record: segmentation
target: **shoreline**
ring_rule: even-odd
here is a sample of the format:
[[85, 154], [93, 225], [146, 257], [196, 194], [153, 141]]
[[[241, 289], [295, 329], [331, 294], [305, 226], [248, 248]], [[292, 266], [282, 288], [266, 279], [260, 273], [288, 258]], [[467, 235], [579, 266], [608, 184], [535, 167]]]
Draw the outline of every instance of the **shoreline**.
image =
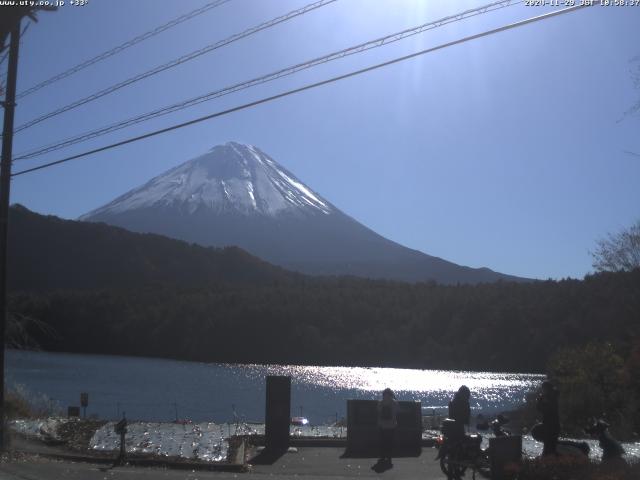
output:
[[480, 374], [533, 376], [546, 377], [544, 372], [527, 372], [504, 370], [470, 370], [443, 368], [420, 366], [367, 364], [344, 364], [338, 365], [295, 362], [286, 363], [268, 362], [259, 363], [251, 362], [236, 362], [214, 361], [195, 360], [169, 356], [156, 356], [112, 353], [100, 353], [77, 351], [50, 350], [27, 348], [21, 349], [7, 348], [6, 351], [79, 356], [89, 356], [124, 359], [146, 359], [157, 361], [177, 362], [195, 364], [214, 365], [236, 367], [263, 367], [267, 368], [296, 367], [341, 368], [384, 369], [413, 370], [439, 372], [450, 372], [454, 374]]

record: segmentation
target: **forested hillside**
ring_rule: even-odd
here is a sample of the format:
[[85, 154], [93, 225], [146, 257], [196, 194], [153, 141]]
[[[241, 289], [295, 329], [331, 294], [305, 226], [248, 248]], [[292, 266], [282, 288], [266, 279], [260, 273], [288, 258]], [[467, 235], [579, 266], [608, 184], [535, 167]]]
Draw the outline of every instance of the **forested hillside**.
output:
[[13, 294], [11, 311], [42, 321], [54, 329], [54, 335], [32, 328], [32, 336], [47, 350], [153, 356], [205, 361], [347, 365], [375, 365], [506, 371], [543, 371], [548, 359], [561, 347], [584, 344], [594, 340], [611, 341], [624, 349], [632, 337], [638, 336], [640, 323], [640, 269], [629, 273], [599, 274], [585, 279], [523, 284], [488, 284], [473, 286], [441, 286], [430, 284], [406, 284], [348, 278], [326, 279], [301, 279], [297, 282], [266, 285], [213, 285], [195, 288], [158, 286], [145, 288], [62, 291], [43, 294]]
[[13, 205], [10, 211], [10, 226], [8, 270], [9, 289], [13, 291], [47, 291], [67, 289], [118, 288], [135, 288], [152, 285], [204, 286], [213, 282], [240, 283], [258, 283], [293, 280], [297, 275], [271, 265], [238, 248], [207, 248], [153, 234], [143, 234], [133, 233], [121, 228], [101, 224], [64, 220], [54, 216], [44, 216], [30, 211], [19, 205]]

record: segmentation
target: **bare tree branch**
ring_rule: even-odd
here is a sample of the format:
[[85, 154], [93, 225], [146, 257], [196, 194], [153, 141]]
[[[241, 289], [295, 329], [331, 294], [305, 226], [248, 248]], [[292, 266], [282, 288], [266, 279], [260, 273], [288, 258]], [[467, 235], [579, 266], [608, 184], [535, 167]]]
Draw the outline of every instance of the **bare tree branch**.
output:
[[[631, 79], [633, 84], [636, 89], [640, 91], [640, 55], [639, 55], [629, 60], [632, 65], [630, 72]], [[619, 123], [627, 117], [634, 115], [640, 111], [640, 99], [638, 99], [635, 104], [631, 106], [628, 110], [623, 113], [623, 116], [619, 119], [617, 123]]]
[[595, 251], [591, 252], [593, 259], [593, 266], [596, 271], [630, 271], [636, 268], [640, 268], [640, 220], [630, 227], [615, 234], [608, 234], [606, 238], [597, 241], [597, 247]]
[[54, 329], [46, 323], [34, 318], [13, 312], [9, 312], [6, 336], [6, 346], [11, 348], [22, 349], [38, 349], [41, 347], [33, 337], [32, 332], [38, 331], [46, 336], [57, 338], [57, 335]]

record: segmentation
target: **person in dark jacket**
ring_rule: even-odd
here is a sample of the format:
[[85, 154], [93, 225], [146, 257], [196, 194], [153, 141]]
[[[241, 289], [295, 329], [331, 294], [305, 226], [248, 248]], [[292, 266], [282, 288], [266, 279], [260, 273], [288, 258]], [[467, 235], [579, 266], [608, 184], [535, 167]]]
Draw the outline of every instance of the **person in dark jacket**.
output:
[[382, 393], [382, 400], [378, 402], [377, 410], [378, 418], [378, 426], [380, 434], [380, 445], [381, 455], [379, 463], [387, 463], [390, 467], [392, 464], [392, 457], [394, 437], [397, 426], [398, 403], [396, 402], [394, 393], [390, 388], [386, 388]]
[[536, 405], [537, 409], [542, 415], [542, 440], [544, 444], [543, 455], [557, 454], [557, 444], [560, 431], [559, 408], [558, 402], [559, 400], [559, 393], [555, 386], [549, 381], [542, 382], [542, 390], [540, 395], [538, 396]]
[[463, 437], [465, 431], [465, 425], [469, 427], [470, 421], [470, 391], [468, 387], [463, 384], [454, 395], [453, 399], [449, 403], [449, 418], [456, 420], [457, 430]]

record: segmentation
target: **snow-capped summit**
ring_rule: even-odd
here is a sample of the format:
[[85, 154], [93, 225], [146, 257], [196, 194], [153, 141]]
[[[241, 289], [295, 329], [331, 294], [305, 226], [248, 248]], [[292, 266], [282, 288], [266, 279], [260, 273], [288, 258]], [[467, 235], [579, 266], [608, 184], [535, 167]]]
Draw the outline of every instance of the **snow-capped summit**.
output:
[[339, 210], [257, 147], [230, 142], [215, 147], [203, 155], [188, 161], [152, 179], [145, 184], [117, 198], [108, 204], [82, 216], [81, 220], [108, 223], [134, 231], [155, 233], [207, 246], [238, 246], [263, 259], [287, 268], [314, 274], [347, 274], [367, 277], [414, 281], [434, 280], [445, 283], [473, 283], [503, 279], [517, 279], [485, 269], [463, 267], [400, 245], [379, 235]]
[[193, 213], [200, 209], [209, 209], [215, 212], [239, 213], [245, 215], [259, 214], [273, 216], [284, 214], [318, 213], [330, 214], [333, 208], [330, 203], [306, 186], [290, 172], [256, 147], [228, 141], [225, 145], [218, 145], [205, 154], [184, 163], [154, 178], [144, 185], [125, 194], [106, 205], [83, 216], [83, 220], [98, 215], [116, 214], [141, 208], [170, 207], [178, 208], [184, 212]]

